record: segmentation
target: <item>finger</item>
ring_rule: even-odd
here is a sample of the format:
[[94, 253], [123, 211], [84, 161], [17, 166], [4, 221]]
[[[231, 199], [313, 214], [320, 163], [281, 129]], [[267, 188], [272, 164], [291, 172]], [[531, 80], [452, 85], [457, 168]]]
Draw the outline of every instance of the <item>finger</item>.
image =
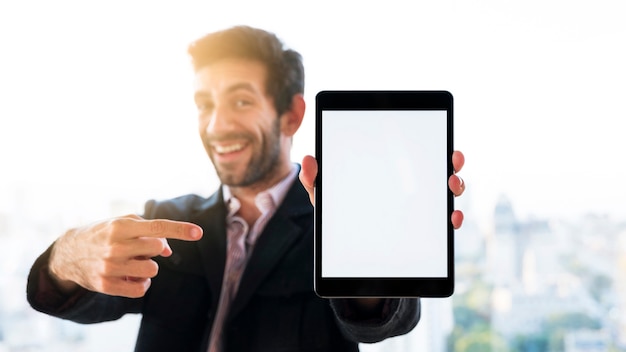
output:
[[455, 172], [459, 172], [462, 168], [464, 166], [465, 160], [464, 155], [462, 152], [458, 151], [454, 151], [452, 155], [452, 161]]
[[461, 211], [457, 210], [454, 210], [451, 216], [451, 221], [453, 226], [455, 230], [460, 228], [462, 225], [464, 219], [464, 215]]
[[122, 276], [118, 277], [108, 277], [103, 279], [101, 288], [96, 291], [115, 296], [119, 296], [131, 298], [138, 298], [144, 296], [151, 284], [151, 278], [142, 278], [127, 276]]
[[108, 258], [127, 258], [142, 257], [151, 258], [160, 255], [167, 256], [171, 255], [171, 249], [165, 238], [143, 237], [138, 238], [131, 238], [111, 248]]
[[314, 204], [314, 185], [318, 170], [318, 165], [316, 159], [312, 156], [308, 155], [303, 158], [302, 164], [302, 168], [299, 176], [301, 182], [307, 191], [308, 192], [311, 203]]
[[159, 219], [150, 220], [121, 218], [115, 220], [114, 227], [115, 233], [122, 236], [128, 236], [128, 238], [148, 237], [167, 238], [191, 241], [199, 240], [202, 236], [202, 228], [195, 224], [187, 222]]
[[109, 277], [126, 277], [124, 276], [146, 279], [155, 277], [158, 273], [159, 267], [155, 260], [134, 258], [123, 262], [107, 263], [108, 268], [104, 276]]
[[465, 190], [466, 185], [463, 179], [457, 175], [451, 175], [449, 179], [448, 184], [450, 189], [455, 196], [458, 196], [462, 195]]

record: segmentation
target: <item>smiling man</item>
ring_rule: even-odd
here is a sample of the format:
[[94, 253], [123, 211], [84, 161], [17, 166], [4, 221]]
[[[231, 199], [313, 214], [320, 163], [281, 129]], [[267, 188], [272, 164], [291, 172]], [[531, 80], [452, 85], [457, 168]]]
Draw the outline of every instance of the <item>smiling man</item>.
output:
[[[37, 259], [31, 270], [28, 283], [28, 300], [36, 310], [81, 323], [93, 323], [114, 320], [128, 313], [141, 313], [142, 318], [135, 351], [358, 351], [358, 342], [374, 342], [409, 332], [418, 323], [420, 311], [418, 299], [321, 299], [313, 291], [313, 187], [317, 166], [314, 157], [305, 157], [301, 166], [290, 161], [291, 142], [304, 117], [304, 73], [300, 54], [285, 48], [275, 35], [262, 30], [241, 26], [210, 34], [192, 44], [189, 49], [195, 72], [195, 102], [197, 106], [200, 137], [222, 183], [221, 187], [210, 198], [188, 195], [160, 202], [148, 201], [144, 216], [128, 215], [68, 230]], [[450, 189], [459, 196], [465, 187], [460, 178], [453, 174], [449, 181]], [[463, 166], [463, 155], [457, 151], [452, 157], [457, 172]], [[456, 211], [451, 220], [457, 229], [462, 223], [462, 212]]]
[[198, 68], [196, 72], [196, 86], [195, 100], [199, 114], [199, 131], [206, 150], [222, 183], [226, 184], [240, 191], [250, 190], [252, 195], [259, 190], [267, 189], [289, 173], [292, 167], [289, 154], [291, 138], [298, 128], [304, 113], [304, 102], [301, 96], [294, 96], [289, 110], [278, 113], [271, 98], [266, 91], [265, 84], [268, 78], [264, 65], [251, 59], [228, 59]]

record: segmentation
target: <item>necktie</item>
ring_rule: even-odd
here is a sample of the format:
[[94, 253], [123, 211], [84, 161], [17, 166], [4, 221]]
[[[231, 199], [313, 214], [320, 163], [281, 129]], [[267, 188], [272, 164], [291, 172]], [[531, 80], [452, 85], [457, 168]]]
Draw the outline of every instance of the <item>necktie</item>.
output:
[[248, 227], [244, 220], [238, 217], [234, 217], [228, 228], [228, 242], [227, 267], [225, 271], [228, 275], [227, 281], [228, 299], [228, 304], [230, 303], [237, 290], [246, 259], [246, 236], [248, 231]]
[[248, 226], [244, 220], [238, 216], [234, 216], [228, 225], [227, 230], [227, 235], [228, 239], [225, 271], [225, 275], [219, 305], [213, 325], [211, 341], [209, 347], [209, 352], [222, 352], [221, 342], [222, 338], [222, 328], [230, 305], [236, 293], [243, 270], [245, 266], [246, 256], [246, 245], [245, 241], [248, 230]]
[[244, 219], [234, 214], [236, 214], [240, 207], [240, 203], [235, 198], [231, 198], [233, 207], [230, 210], [231, 212], [227, 218], [227, 254], [224, 277], [221, 295], [212, 330], [208, 352], [223, 352], [222, 342], [222, 337], [223, 325], [229, 310], [230, 305], [236, 294], [243, 271], [246, 265], [248, 253], [248, 244], [253, 247], [256, 239], [274, 213], [276, 206], [273, 199], [269, 193], [265, 192], [257, 195], [254, 203], [261, 212], [261, 216], [256, 221], [251, 229]]

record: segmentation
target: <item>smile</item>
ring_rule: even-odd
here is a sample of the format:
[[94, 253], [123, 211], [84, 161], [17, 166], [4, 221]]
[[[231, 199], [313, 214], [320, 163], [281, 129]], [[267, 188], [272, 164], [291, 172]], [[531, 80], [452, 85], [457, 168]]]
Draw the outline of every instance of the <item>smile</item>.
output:
[[225, 154], [235, 152], [242, 150], [245, 146], [245, 144], [241, 143], [235, 143], [237, 144], [223, 145], [214, 145], [213, 147], [215, 151], [219, 154]]

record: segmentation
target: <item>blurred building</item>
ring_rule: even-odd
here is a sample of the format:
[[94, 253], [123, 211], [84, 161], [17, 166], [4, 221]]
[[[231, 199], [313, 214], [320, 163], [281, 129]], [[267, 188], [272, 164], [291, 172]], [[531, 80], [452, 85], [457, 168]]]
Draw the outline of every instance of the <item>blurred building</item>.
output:
[[[559, 224], [540, 219], [519, 220], [516, 216], [509, 198], [501, 197], [494, 210], [494, 231], [488, 242], [486, 280], [492, 287], [491, 329], [509, 341], [517, 337], [539, 335], [552, 323], [562, 317], [584, 317], [582, 324], [591, 324], [605, 320], [608, 310], [601, 300], [602, 288], [594, 287], [597, 282], [604, 283], [603, 278], [611, 271], [608, 263], [612, 257], [606, 246], [609, 242], [601, 240], [609, 238], [616, 228], [603, 219], [604, 228], [599, 232], [594, 217], [584, 218], [575, 223]], [[571, 346], [583, 345], [576, 331], [577, 327], [565, 327], [564, 331], [571, 336]], [[586, 336], [597, 336], [590, 332]]]
[[610, 352], [610, 347], [609, 337], [606, 331], [582, 330], [568, 333], [564, 337], [564, 352]]
[[614, 332], [617, 337], [617, 341], [620, 346], [626, 349], [626, 231], [621, 231], [616, 242], [617, 253], [615, 263], [615, 272], [614, 276], [616, 301], [612, 316], [614, 317], [616, 325], [615, 332]]

